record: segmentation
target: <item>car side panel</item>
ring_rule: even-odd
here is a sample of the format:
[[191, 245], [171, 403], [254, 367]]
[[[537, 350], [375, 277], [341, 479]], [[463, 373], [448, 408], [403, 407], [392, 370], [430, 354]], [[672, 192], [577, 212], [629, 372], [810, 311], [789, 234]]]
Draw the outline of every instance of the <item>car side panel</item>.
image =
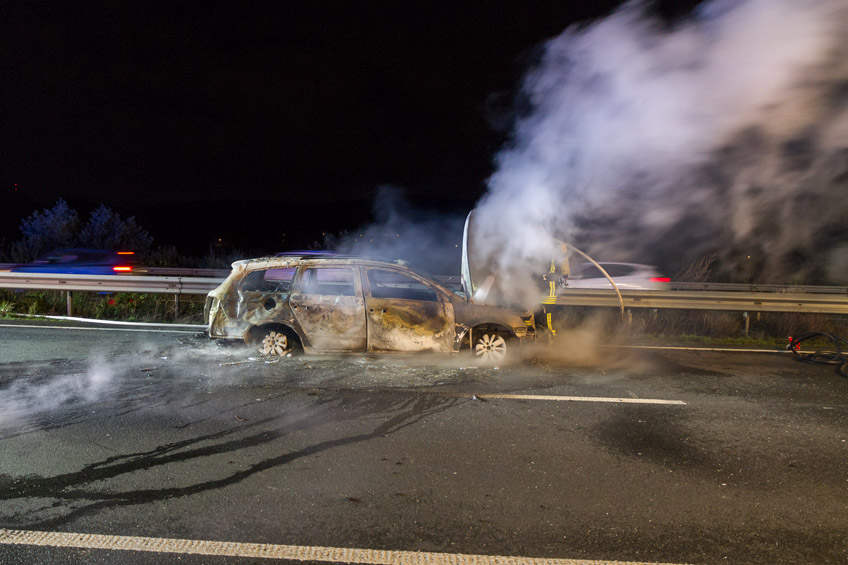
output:
[[378, 299], [367, 297], [366, 301], [367, 315], [368, 347], [369, 351], [431, 351], [448, 352], [452, 351], [453, 337], [453, 322], [448, 322], [443, 302], [420, 302], [411, 300], [391, 299]]
[[366, 350], [366, 327], [365, 306], [355, 266], [354, 271], [354, 291], [352, 296], [313, 293], [305, 290], [301, 285], [303, 270], [298, 274], [290, 299], [291, 309], [303, 333], [316, 351], [337, 352]]
[[288, 303], [288, 294], [280, 292], [258, 291], [241, 291], [237, 293], [239, 298], [236, 304], [236, 319], [246, 322], [249, 327], [260, 326], [273, 323], [285, 323], [289, 326], [294, 319]]
[[[369, 268], [361, 267], [367, 317], [368, 351], [397, 351], [410, 352], [425, 351], [448, 352], [453, 351], [454, 335], [454, 316], [453, 307], [440, 291], [433, 289], [437, 294], [437, 300], [431, 301], [396, 298], [376, 298], [371, 295], [367, 274]], [[407, 276], [412, 274], [396, 271]]]
[[[243, 284], [245, 273], [243, 269], [233, 273], [221, 286], [209, 293], [207, 325], [210, 336], [215, 337], [246, 339], [252, 328], [269, 324], [282, 324], [290, 327], [303, 339], [288, 302], [289, 292], [269, 289], [263, 290], [246, 289]], [[308, 348], [309, 342], [305, 341], [303, 346]]]

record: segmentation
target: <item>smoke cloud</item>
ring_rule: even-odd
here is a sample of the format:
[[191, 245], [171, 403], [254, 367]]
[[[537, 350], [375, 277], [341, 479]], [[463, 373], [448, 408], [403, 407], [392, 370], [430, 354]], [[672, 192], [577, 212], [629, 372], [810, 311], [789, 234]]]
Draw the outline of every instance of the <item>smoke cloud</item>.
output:
[[86, 371], [80, 373], [60, 374], [53, 378], [20, 379], [15, 381], [0, 394], [0, 435], [9, 426], [19, 427], [30, 419], [34, 419], [63, 407], [74, 405], [91, 405], [112, 392], [114, 385], [112, 368], [104, 358], [97, 357], [91, 360]]
[[848, 7], [843, 0], [716, 0], [704, 3], [684, 21], [669, 24], [647, 14], [645, 3], [630, 2], [604, 20], [569, 29], [546, 43], [539, 64], [526, 75], [521, 93], [527, 110], [516, 120], [511, 142], [496, 158], [497, 168], [474, 214], [483, 255], [501, 275], [505, 293], [526, 299], [534, 294], [526, 265], [544, 266], [557, 251], [543, 233], [569, 241], [599, 260], [618, 260], [658, 264], [671, 272], [708, 253], [717, 253], [718, 278], [735, 281], [830, 283], [845, 282], [848, 245]]
[[354, 232], [326, 238], [324, 246], [341, 253], [390, 259], [399, 259], [409, 262], [414, 266], [435, 275], [457, 275], [459, 270], [464, 215], [451, 215], [416, 208], [408, 201], [402, 188], [391, 186], [381, 186], [374, 203], [374, 222]]

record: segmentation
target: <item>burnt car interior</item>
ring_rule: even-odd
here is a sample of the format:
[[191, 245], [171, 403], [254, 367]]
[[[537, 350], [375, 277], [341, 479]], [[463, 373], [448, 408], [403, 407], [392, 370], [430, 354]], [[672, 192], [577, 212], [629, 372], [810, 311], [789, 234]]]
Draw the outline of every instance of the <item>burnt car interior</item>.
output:
[[367, 277], [372, 298], [389, 298], [438, 302], [437, 293], [424, 283], [400, 273], [386, 270], [369, 269]]
[[290, 290], [292, 280], [296, 269], [293, 267], [288, 268], [273, 268], [265, 270], [258, 270], [250, 273], [244, 277], [240, 286], [241, 290], [246, 291], [273, 292], [286, 292]]
[[329, 267], [325, 268], [309, 268], [305, 269], [301, 278], [301, 290], [302, 294], [317, 295], [344, 296], [355, 296], [355, 290], [353, 280], [353, 272], [351, 268], [340, 268]]

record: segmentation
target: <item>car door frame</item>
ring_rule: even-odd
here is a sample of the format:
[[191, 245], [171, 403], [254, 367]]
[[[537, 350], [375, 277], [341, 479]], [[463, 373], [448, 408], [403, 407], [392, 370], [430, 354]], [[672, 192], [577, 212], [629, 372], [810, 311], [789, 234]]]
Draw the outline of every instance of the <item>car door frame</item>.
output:
[[[300, 330], [314, 350], [326, 352], [366, 351], [367, 340], [365, 306], [360, 278], [357, 266], [352, 264], [301, 264], [296, 274], [289, 299], [289, 303]], [[312, 269], [350, 269], [354, 288], [352, 295], [304, 293], [302, 285], [305, 273]]]
[[[455, 325], [455, 315], [453, 305], [448, 295], [433, 282], [406, 269], [390, 265], [360, 265], [360, 272], [366, 315], [367, 348], [369, 352], [384, 352], [388, 351], [407, 352], [429, 351], [450, 352], [454, 351]], [[371, 283], [368, 275], [369, 271], [387, 271], [411, 278], [424, 285], [434, 292], [436, 297], [435, 301], [390, 297], [373, 297]]]
[[[235, 285], [235, 291], [237, 298], [234, 304], [235, 309], [234, 316], [252, 326], [280, 321], [288, 311], [288, 298], [291, 288], [291, 282], [288, 291], [267, 288], [250, 289], [244, 288], [248, 278], [252, 277], [261, 272], [263, 280], [267, 271], [285, 269], [297, 267], [279, 267], [269, 266], [250, 270], [241, 277]], [[297, 273], [295, 269], [292, 280]]]

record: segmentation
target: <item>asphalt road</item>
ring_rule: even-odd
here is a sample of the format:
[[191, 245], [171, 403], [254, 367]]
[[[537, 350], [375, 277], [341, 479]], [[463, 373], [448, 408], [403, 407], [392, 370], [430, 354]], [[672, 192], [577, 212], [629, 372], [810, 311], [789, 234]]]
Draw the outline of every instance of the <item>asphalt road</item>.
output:
[[[3, 322], [0, 333], [0, 563], [255, 563], [298, 558], [317, 562], [335, 556], [342, 561], [473, 562], [470, 556], [520, 556], [535, 564], [545, 559], [689, 563], [848, 563], [848, 382], [827, 367], [803, 365], [781, 354], [626, 349], [555, 343], [556, 358], [534, 358], [500, 368], [475, 368], [465, 358], [395, 357], [291, 358], [269, 363], [244, 349], [217, 346], [192, 333], [56, 328]], [[137, 543], [155, 551], [170, 545], [171, 553], [140, 551]], [[348, 554], [321, 548], [348, 548]], [[98, 536], [60, 536], [69, 532]], [[121, 536], [144, 537], [134, 543]]]

